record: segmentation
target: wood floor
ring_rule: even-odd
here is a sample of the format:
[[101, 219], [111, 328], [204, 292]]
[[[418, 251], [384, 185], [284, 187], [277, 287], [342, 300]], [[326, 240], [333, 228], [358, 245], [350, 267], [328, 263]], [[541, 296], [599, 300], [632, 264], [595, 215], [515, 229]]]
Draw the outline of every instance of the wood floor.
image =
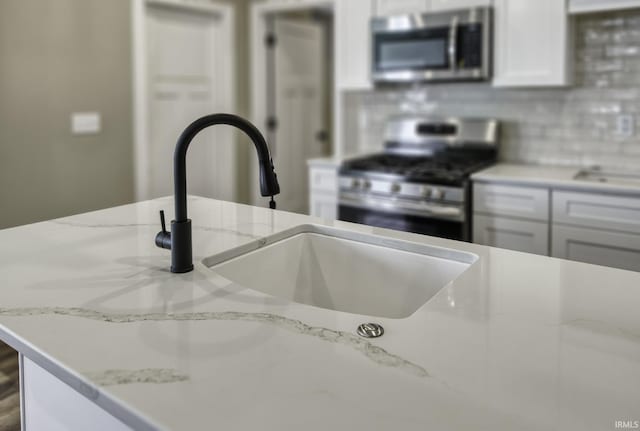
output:
[[4, 343], [0, 342], [0, 431], [20, 431], [20, 411], [18, 358], [17, 353]]

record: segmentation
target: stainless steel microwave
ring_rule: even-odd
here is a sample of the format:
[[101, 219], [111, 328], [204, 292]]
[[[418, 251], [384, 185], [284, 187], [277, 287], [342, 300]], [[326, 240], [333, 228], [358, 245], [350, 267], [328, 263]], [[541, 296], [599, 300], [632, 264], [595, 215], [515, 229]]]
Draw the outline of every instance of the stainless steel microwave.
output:
[[490, 6], [436, 13], [412, 14], [371, 19], [372, 65], [372, 80], [377, 83], [391, 83], [433, 81], [475, 81], [488, 80], [491, 76], [492, 48], [492, 10]]

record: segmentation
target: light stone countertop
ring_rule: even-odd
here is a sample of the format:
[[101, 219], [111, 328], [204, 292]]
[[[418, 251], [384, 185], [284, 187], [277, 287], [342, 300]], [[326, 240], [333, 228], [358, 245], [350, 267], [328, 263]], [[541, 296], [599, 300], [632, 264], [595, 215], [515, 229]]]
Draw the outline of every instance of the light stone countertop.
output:
[[[501, 183], [525, 186], [539, 187], [599, 193], [614, 193], [640, 196], [640, 181], [635, 184], [612, 182], [602, 182], [574, 179], [582, 168], [572, 167], [564, 167], [503, 163], [499, 163], [493, 166], [473, 174], [471, 178], [476, 182]], [[640, 178], [640, 172], [636, 173]]]
[[328, 157], [324, 157], [308, 159], [306, 164], [309, 166], [314, 166], [331, 167], [338, 168], [344, 159], [344, 158], [333, 156]]
[[[616, 420], [640, 420], [640, 273], [631, 272], [342, 222], [328, 222], [300, 215], [201, 198], [190, 197], [189, 208], [193, 229], [195, 271], [180, 275], [169, 273], [170, 253], [154, 246], [160, 208], [172, 212], [171, 197], [0, 231], [0, 338], [82, 393], [91, 393], [93, 401], [130, 426], [152, 430], [254, 429], [273, 430], [564, 430], [612, 430]], [[407, 319], [374, 318], [322, 309], [278, 299], [229, 282], [201, 263], [205, 258], [307, 222], [476, 253], [478, 261]], [[354, 335], [357, 324], [371, 320], [384, 324], [386, 335], [370, 342]]]
[[362, 157], [374, 154], [370, 152], [368, 153], [355, 154], [351, 154], [340, 156], [333, 156], [314, 158], [307, 160], [307, 166], [322, 166], [327, 167], [338, 168], [342, 162], [346, 160], [355, 158]]

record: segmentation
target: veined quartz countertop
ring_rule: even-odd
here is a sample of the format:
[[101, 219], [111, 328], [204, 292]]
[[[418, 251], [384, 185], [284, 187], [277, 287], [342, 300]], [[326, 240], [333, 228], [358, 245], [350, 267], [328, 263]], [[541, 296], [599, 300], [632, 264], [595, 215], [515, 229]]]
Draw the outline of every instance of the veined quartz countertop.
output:
[[[356, 429], [379, 430], [612, 430], [616, 420], [640, 420], [640, 273], [612, 269], [401, 232], [339, 222], [331, 223], [300, 215], [201, 198], [189, 198], [189, 209], [193, 224], [195, 271], [179, 275], [169, 273], [169, 253], [154, 246], [160, 208], [171, 211], [173, 200], [166, 198], [0, 231], [0, 337], [53, 374], [126, 423], [140, 429], [180, 430], [227, 429], [300, 430]], [[480, 258], [464, 273], [407, 319], [372, 318], [292, 303], [232, 284], [202, 264], [204, 258], [307, 222], [473, 252]], [[385, 336], [369, 342], [354, 335], [358, 324], [372, 320], [385, 326]]]
[[[478, 172], [472, 175], [472, 180], [480, 182], [504, 183], [537, 187], [546, 187], [569, 190], [600, 193], [614, 193], [636, 195], [640, 196], [640, 181], [636, 184], [613, 182], [600, 182], [574, 178], [582, 169], [575, 167], [566, 167], [499, 163], [493, 166]], [[636, 174], [640, 177], [640, 171]]]

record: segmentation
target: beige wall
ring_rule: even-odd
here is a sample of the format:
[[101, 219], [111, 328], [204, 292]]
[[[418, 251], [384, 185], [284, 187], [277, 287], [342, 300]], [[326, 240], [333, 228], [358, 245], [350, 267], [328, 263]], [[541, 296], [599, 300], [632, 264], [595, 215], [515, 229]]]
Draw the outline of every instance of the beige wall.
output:
[[[0, 203], [0, 228], [4, 228], [131, 202], [134, 198], [131, 51], [130, 0], [0, 0]], [[249, 82], [248, 17], [250, 0], [217, 0], [235, 5], [236, 26], [237, 114], [249, 116]], [[97, 135], [78, 136], [70, 134], [70, 113], [80, 111], [99, 111], [102, 115], [102, 132]], [[238, 144], [238, 201], [249, 201], [248, 159], [255, 156], [253, 148], [248, 141]], [[239, 139], [246, 141], [244, 135], [238, 134]]]
[[[133, 198], [132, 129], [129, 0], [1, 0], [0, 5], [0, 203], [0, 228], [23, 224], [130, 202]], [[75, 136], [70, 133], [70, 114], [76, 111], [99, 111], [102, 115], [103, 129], [101, 134], [88, 136]]]

